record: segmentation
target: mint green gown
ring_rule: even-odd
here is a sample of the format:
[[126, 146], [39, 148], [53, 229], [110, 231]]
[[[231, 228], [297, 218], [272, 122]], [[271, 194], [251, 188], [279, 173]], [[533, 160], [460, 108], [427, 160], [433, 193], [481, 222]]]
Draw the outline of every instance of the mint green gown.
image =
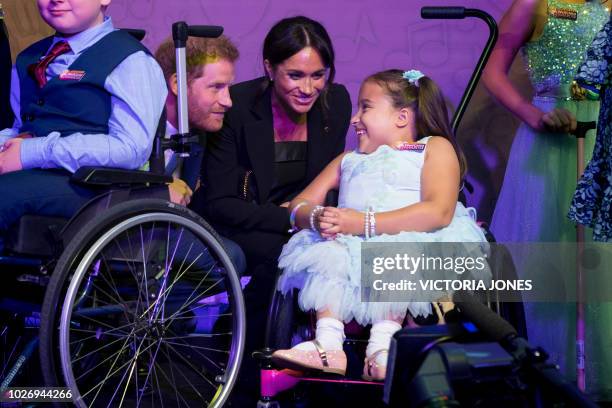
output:
[[[566, 217], [576, 186], [576, 140], [572, 135], [537, 132], [523, 123], [514, 138], [502, 187], [492, 219], [491, 229], [498, 242], [560, 242], [575, 241], [575, 225]], [[571, 99], [571, 85], [588, 47], [609, 18], [608, 10], [598, 0], [580, 4], [565, 3], [558, 0], [550, 0], [548, 19], [541, 37], [524, 45], [521, 50], [535, 93], [532, 103], [546, 113], [557, 107], [566, 108], [575, 114], [578, 121], [597, 121], [600, 102], [588, 100], [578, 101]], [[529, 342], [543, 347], [551, 354], [551, 360], [561, 366], [562, 373], [575, 380], [576, 367], [575, 334], [575, 303], [531, 303], [525, 304]], [[587, 305], [587, 336], [586, 340], [587, 360], [587, 391], [609, 399], [612, 395], [606, 395], [612, 388], [612, 353], [611, 322], [604, 324], [598, 317], [602, 305]], [[577, 20], [553, 17], [549, 11], [554, 7], [571, 9], [577, 12]], [[585, 164], [590, 160], [596, 135], [590, 131], [585, 142]], [[519, 275], [532, 272], [528, 266], [515, 261]], [[585, 233], [589, 238], [593, 233], [589, 230]]]

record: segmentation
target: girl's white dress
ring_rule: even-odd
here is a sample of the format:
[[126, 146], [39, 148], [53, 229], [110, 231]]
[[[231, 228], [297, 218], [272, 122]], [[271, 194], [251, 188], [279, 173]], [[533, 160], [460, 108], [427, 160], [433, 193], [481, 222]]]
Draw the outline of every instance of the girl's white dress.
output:
[[[430, 302], [361, 302], [361, 245], [365, 236], [339, 235], [333, 240], [324, 240], [319, 233], [305, 228], [294, 235], [284, 247], [279, 260], [279, 267], [283, 270], [277, 289], [284, 293], [296, 288], [300, 289], [298, 300], [302, 310], [319, 310], [326, 307], [346, 322], [354, 318], [359, 323], [364, 325], [376, 321], [405, 313], [407, 307], [413, 316], [426, 316], [432, 312]], [[369, 208], [376, 213], [398, 209], [420, 201], [420, 178], [426, 149], [397, 150], [383, 144], [372, 154], [362, 154], [355, 151], [347, 154], [342, 160], [340, 190], [338, 207], [364, 211]], [[453, 219], [447, 227], [431, 232], [404, 231], [398, 234], [381, 234], [370, 238], [367, 242], [486, 242], [485, 236], [475, 221], [475, 211], [457, 203]], [[475, 279], [490, 280], [490, 271], [486, 268], [480, 276], [471, 276]], [[419, 140], [421, 144], [426, 144], [430, 137]]]

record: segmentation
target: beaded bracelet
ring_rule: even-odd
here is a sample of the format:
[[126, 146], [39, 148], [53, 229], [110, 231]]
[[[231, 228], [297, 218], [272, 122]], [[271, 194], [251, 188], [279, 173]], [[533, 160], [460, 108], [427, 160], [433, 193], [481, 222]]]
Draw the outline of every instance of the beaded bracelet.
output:
[[313, 208], [313, 209], [310, 214], [310, 227], [312, 231], [317, 232], [319, 231], [315, 224], [315, 220], [316, 218], [319, 214], [320, 213], [324, 211], [324, 207], [319, 205], [318, 205]]
[[369, 222], [370, 230], [369, 234], [371, 238], [372, 237], [376, 236], [376, 226], [375, 213], [372, 211], [368, 211], [369, 213]]
[[288, 231], [289, 233], [293, 233], [298, 231], [300, 228], [296, 226], [295, 221], [298, 209], [303, 206], [308, 204], [308, 202], [306, 201], [302, 201], [297, 204], [291, 211], [289, 219], [291, 227]]
[[370, 237], [370, 211], [368, 210], [366, 210], [364, 214], [364, 235], [366, 240], [368, 240]]

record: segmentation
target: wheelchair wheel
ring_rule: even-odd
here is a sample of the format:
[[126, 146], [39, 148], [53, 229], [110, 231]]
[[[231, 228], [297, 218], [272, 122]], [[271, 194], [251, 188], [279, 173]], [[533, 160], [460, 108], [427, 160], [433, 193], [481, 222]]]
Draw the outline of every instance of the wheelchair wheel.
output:
[[189, 210], [162, 200], [151, 199], [126, 202], [111, 208], [87, 224], [72, 240], [58, 262], [46, 292], [42, 312], [40, 355], [44, 378], [48, 385], [65, 385], [71, 389], [76, 406], [174, 406], [181, 407], [198, 406], [221, 407], [227, 398], [236, 379], [244, 348], [245, 314], [239, 278], [217, 235], [204, 220]]

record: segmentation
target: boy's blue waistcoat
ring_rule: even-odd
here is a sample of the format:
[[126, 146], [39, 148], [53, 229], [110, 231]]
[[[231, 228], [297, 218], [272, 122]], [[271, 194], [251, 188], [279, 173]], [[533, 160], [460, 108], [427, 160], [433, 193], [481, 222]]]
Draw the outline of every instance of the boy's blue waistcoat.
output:
[[111, 112], [111, 95], [104, 88], [105, 81], [111, 72], [128, 56], [138, 51], [149, 51], [128, 33], [118, 30], [108, 34], [82, 53], [67, 69], [71, 71], [84, 71], [82, 79], [71, 79], [63, 80], [58, 76], [50, 79], [41, 89], [34, 78], [28, 73], [28, 66], [37, 63], [46, 53], [51, 45], [53, 37], [49, 37], [35, 43], [26, 49], [17, 57], [16, 65], [20, 86], [21, 116], [22, 122], [21, 132], [31, 132], [37, 136], [45, 136], [54, 131], [60, 132], [62, 137], [77, 132], [87, 134], [108, 133], [108, 122]]

